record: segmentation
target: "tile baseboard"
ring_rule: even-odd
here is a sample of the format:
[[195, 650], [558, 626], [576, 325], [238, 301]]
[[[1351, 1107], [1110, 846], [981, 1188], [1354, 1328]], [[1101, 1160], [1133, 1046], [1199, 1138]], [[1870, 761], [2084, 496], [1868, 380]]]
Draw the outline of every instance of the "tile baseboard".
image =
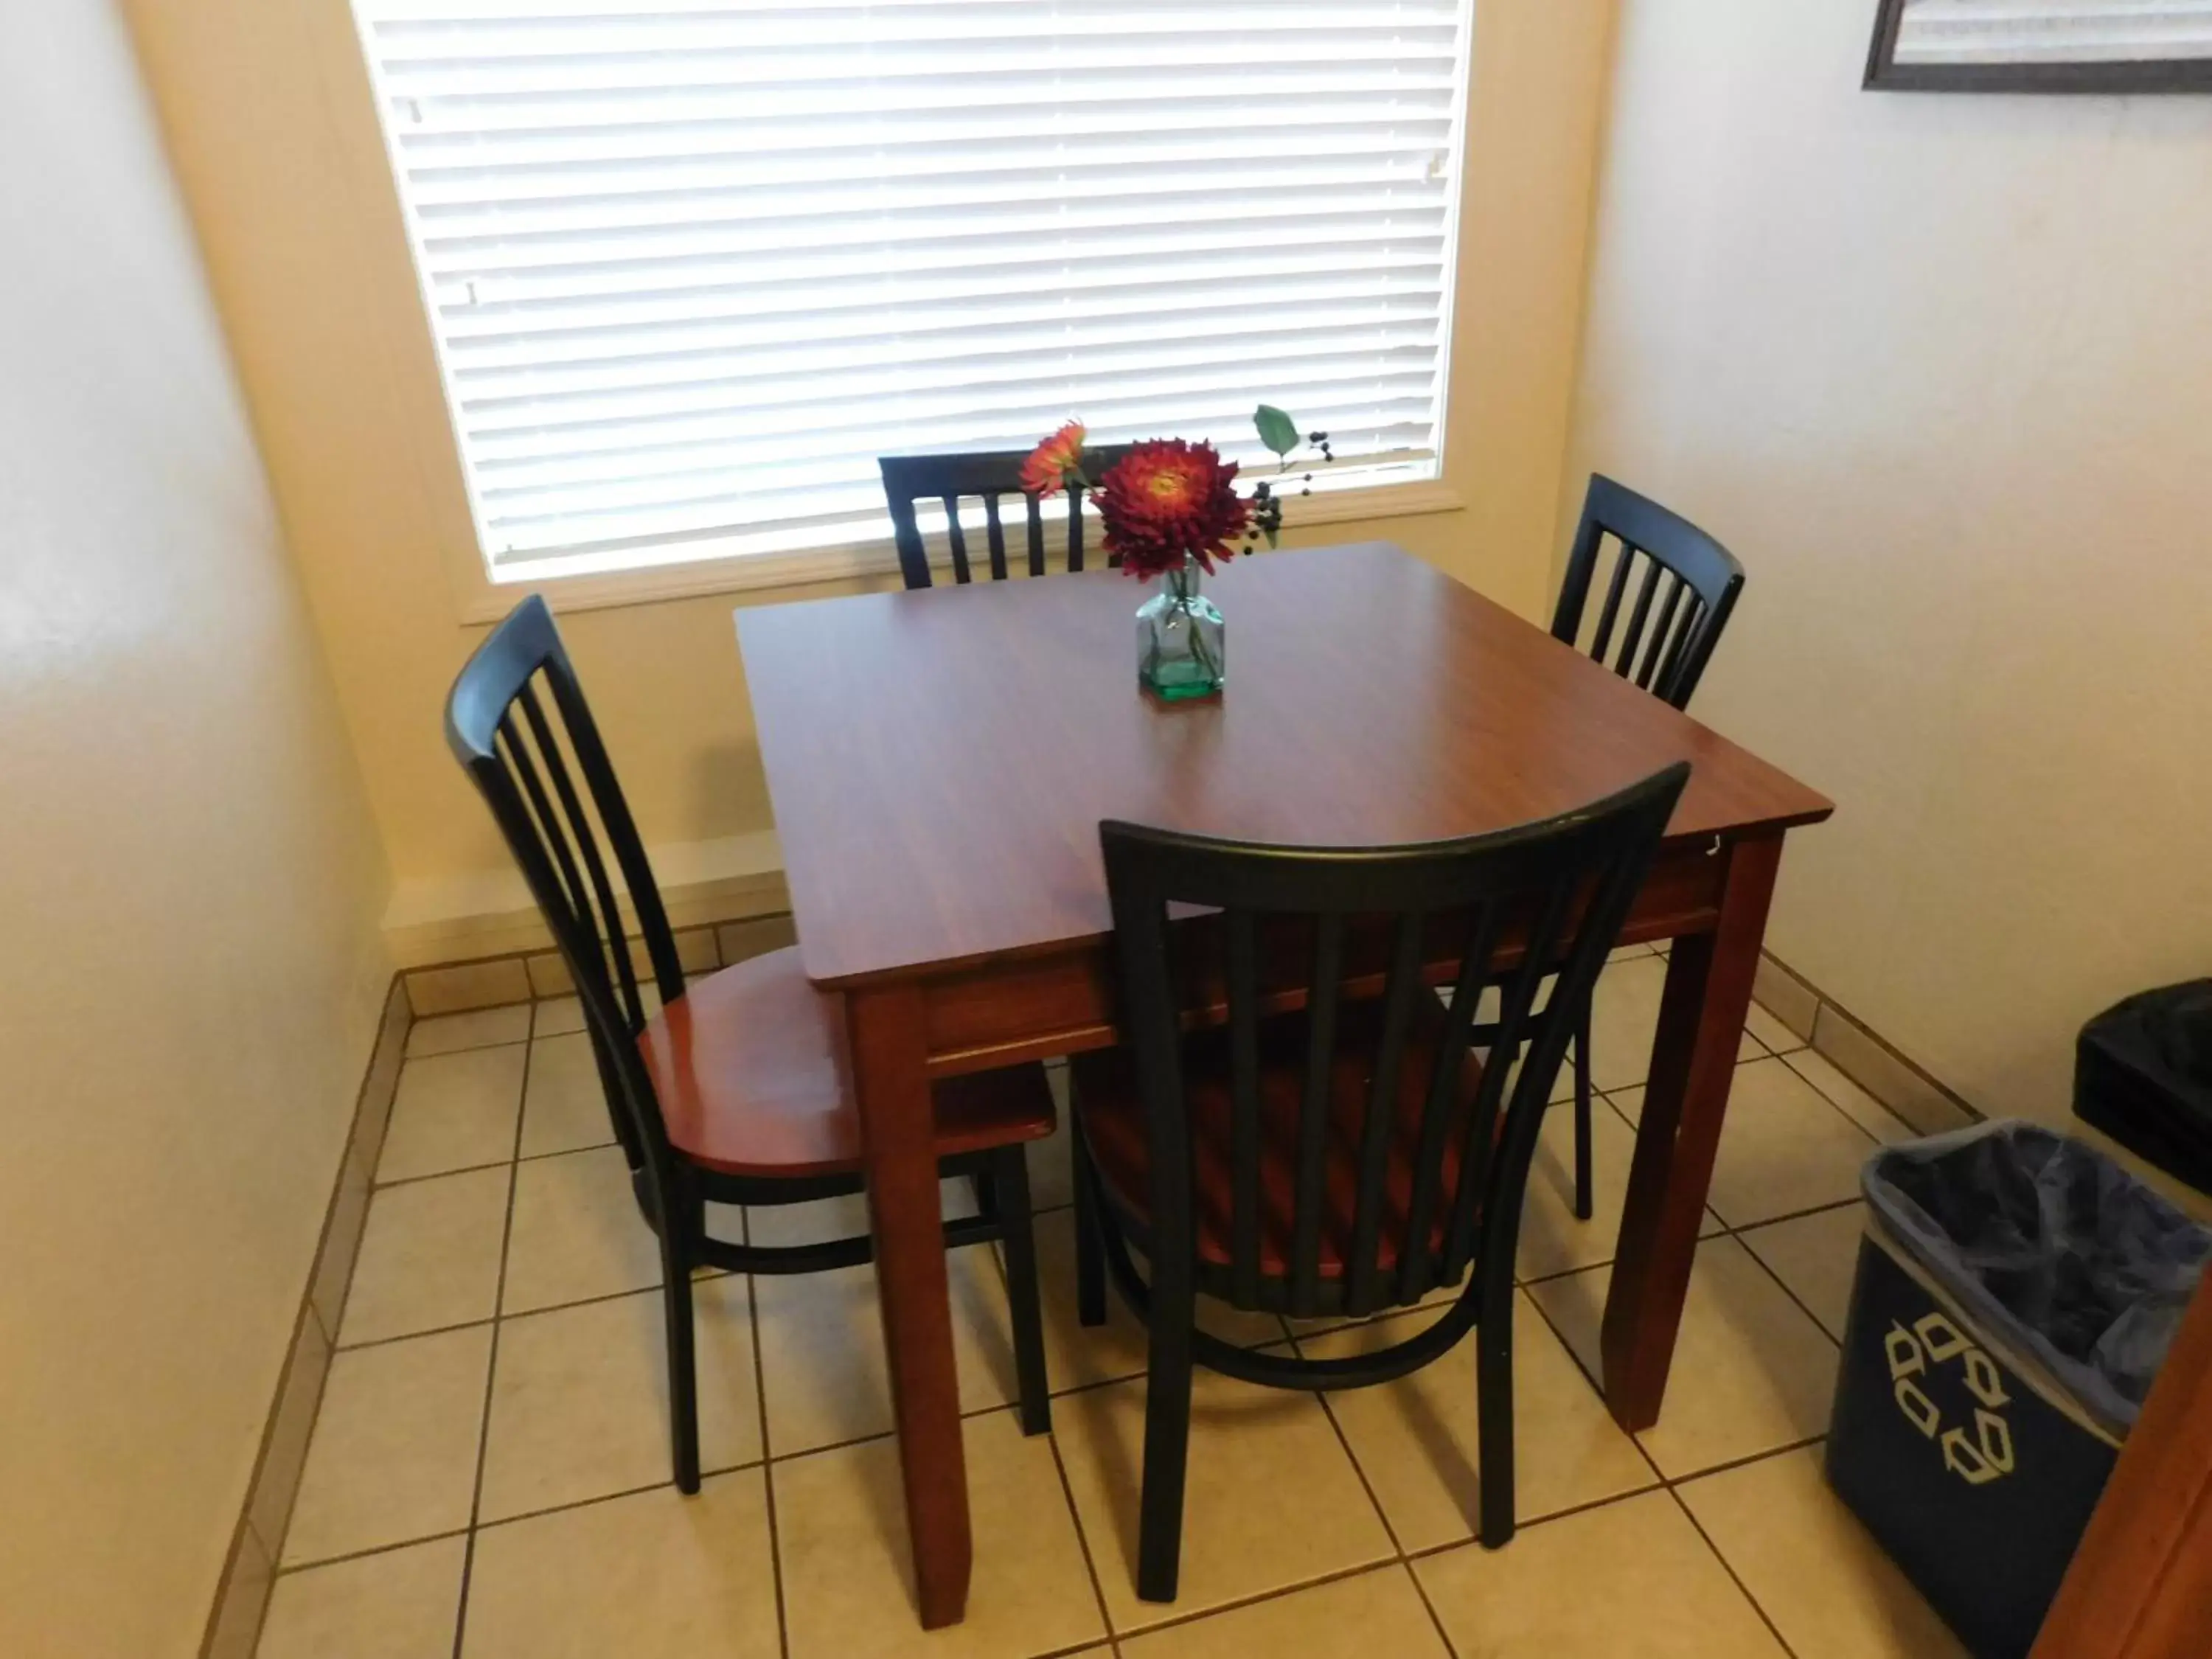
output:
[[1891, 1112], [1924, 1135], [1982, 1121], [1983, 1115], [1955, 1092], [1909, 1059], [1877, 1033], [1770, 953], [1763, 953], [1754, 986], [1754, 1000]]
[[[400, 975], [412, 1015], [418, 1018], [476, 1011], [567, 994], [574, 988], [565, 963], [556, 952], [543, 949], [416, 968]], [[680, 964], [686, 974], [706, 973], [793, 943], [796, 937], [788, 911], [729, 917], [713, 923], [678, 928], [674, 933]], [[633, 936], [634, 961], [643, 961], [642, 948]]]
[[[398, 966], [407, 970], [444, 963], [544, 952], [551, 948], [551, 937], [518, 868], [505, 860], [494, 868], [448, 877], [401, 878], [383, 917], [384, 942]], [[658, 844], [647, 848], [671, 925], [685, 929], [789, 910], [780, 849], [773, 831], [763, 830], [708, 841]]]
[[290, 1345], [266, 1419], [261, 1445], [202, 1643], [201, 1659], [252, 1659], [333, 1349], [334, 1337], [367, 1216], [368, 1171], [374, 1167], [394, 1099], [410, 1029], [416, 1017], [404, 980], [396, 975], [391, 984], [328, 1205], [313, 1265], [303, 1291]]

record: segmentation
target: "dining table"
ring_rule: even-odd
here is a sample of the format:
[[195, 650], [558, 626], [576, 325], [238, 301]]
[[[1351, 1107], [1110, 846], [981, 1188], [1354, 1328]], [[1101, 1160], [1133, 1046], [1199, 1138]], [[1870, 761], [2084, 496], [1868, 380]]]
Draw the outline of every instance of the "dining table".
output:
[[1621, 941], [1673, 941], [1602, 1327], [1602, 1391], [1613, 1418], [1632, 1431], [1658, 1419], [1786, 832], [1831, 816], [1828, 799], [1398, 546], [1364, 543], [1262, 553], [1224, 567], [1210, 584], [1228, 622], [1225, 689], [1211, 700], [1163, 704], [1138, 687], [1133, 611], [1144, 591], [1113, 570], [741, 608], [737, 628], [805, 975], [842, 1009], [843, 1079], [858, 1112], [919, 1618], [929, 1628], [958, 1622], [965, 1610], [973, 1553], [930, 1093], [933, 1079], [1103, 1048], [1118, 1042], [1114, 947], [1097, 825], [1109, 817], [1283, 845], [1371, 847], [1467, 837], [1569, 811], [1682, 759], [1693, 769]]

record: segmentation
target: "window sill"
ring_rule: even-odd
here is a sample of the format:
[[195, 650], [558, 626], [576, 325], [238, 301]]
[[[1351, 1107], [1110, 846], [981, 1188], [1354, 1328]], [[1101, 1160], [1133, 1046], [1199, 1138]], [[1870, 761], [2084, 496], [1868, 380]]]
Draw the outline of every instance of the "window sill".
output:
[[[705, 596], [737, 594], [794, 586], [865, 580], [896, 574], [899, 561], [888, 537], [851, 544], [779, 554], [716, 555], [712, 540], [694, 544], [691, 557], [645, 568], [608, 573], [481, 582], [463, 606], [462, 622], [470, 625], [495, 623], [527, 593], [540, 592], [557, 612], [649, 605]], [[1459, 493], [1439, 481], [1430, 480], [1318, 494], [1286, 502], [1285, 530], [1295, 531], [1327, 525], [1457, 511], [1466, 505]]]

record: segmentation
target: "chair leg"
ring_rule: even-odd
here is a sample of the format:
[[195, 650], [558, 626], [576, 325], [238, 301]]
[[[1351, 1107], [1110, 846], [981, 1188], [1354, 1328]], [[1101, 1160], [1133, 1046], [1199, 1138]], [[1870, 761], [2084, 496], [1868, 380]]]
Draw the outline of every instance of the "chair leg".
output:
[[1574, 1041], [1575, 1090], [1575, 1212], [1578, 1219], [1588, 1221], [1594, 1216], [1594, 1183], [1592, 1140], [1593, 1091], [1590, 1051], [1591, 1014], [1586, 1004], [1581, 1012]]
[[1188, 1457], [1192, 1379], [1189, 1333], [1190, 1310], [1186, 1297], [1178, 1322], [1163, 1328], [1157, 1300], [1150, 1351], [1140, 1507], [1137, 1584], [1139, 1597], [1149, 1602], [1172, 1602], [1177, 1595]]
[[1477, 1332], [1480, 1540], [1486, 1549], [1501, 1548], [1514, 1537], [1516, 1486], [1513, 1380], [1513, 1288], [1509, 1273], [1502, 1287], [1492, 1283], [1486, 1272]]
[[1079, 1127], [1071, 1121], [1063, 1132], [1073, 1137], [1071, 1155], [1073, 1169], [1078, 1310], [1079, 1324], [1086, 1328], [1101, 1327], [1106, 1322], [1105, 1270], [1093, 1171]]
[[994, 1153], [989, 1188], [999, 1208], [1023, 1431], [1028, 1437], [1050, 1432], [1051, 1421], [1048, 1383], [1045, 1362], [1031, 1202], [1024, 1146], [1017, 1145]]
[[975, 1171], [969, 1179], [979, 1216], [987, 1220], [996, 1221], [1000, 1219], [1000, 1197], [994, 1184], [996, 1158], [991, 1164]]
[[665, 1243], [662, 1253], [673, 1477], [676, 1486], [685, 1494], [696, 1494], [702, 1485], [694, 1335], [694, 1314], [690, 1263], [679, 1243]]

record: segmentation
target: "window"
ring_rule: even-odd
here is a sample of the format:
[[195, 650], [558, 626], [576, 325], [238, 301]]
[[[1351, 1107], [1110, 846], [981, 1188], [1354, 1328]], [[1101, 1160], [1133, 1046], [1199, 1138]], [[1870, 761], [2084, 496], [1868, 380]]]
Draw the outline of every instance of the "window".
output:
[[1340, 464], [1319, 482], [1329, 488], [1434, 478], [1441, 440], [1468, 24], [1463, 0], [356, 0], [484, 557], [495, 580], [836, 546], [888, 535], [874, 459], [898, 448], [1024, 447], [1073, 413], [1102, 441], [1201, 435], [1259, 460], [1249, 417], [1263, 399], [1331, 434]]

